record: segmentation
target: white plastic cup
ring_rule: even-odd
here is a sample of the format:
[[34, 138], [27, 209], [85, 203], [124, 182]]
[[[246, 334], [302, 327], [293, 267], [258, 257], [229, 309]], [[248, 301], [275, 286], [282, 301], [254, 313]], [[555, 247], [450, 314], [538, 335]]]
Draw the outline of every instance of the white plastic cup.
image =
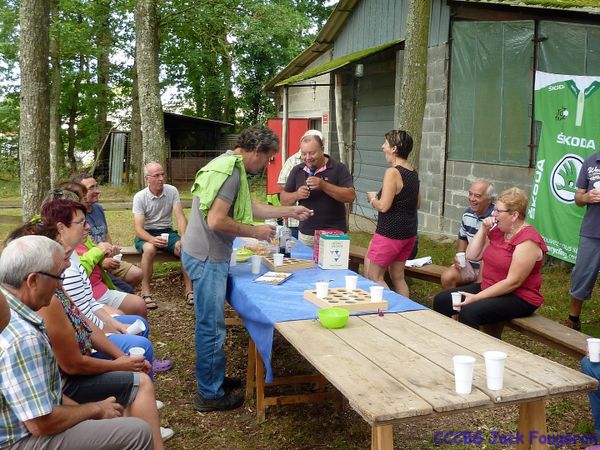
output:
[[161, 233], [160, 237], [168, 243], [169, 237], [169, 233]]
[[273, 256], [273, 262], [275, 266], [279, 266], [283, 265], [284, 259], [284, 254], [280, 253], [274, 253]]
[[145, 324], [139, 319], [138, 319], [130, 325], [127, 329], [127, 334], [132, 335], [136, 335], [146, 330]]
[[260, 273], [261, 261], [262, 257], [259, 255], [252, 255], [251, 258], [251, 269], [253, 274], [258, 274]]
[[600, 339], [598, 338], [588, 338], [587, 341], [588, 347], [588, 351], [590, 362], [594, 362], [595, 363], [600, 362]]
[[384, 287], [382, 286], [372, 286], [370, 287], [371, 301], [374, 302], [382, 301], [383, 297], [383, 293]]
[[351, 291], [356, 290], [357, 286], [358, 276], [354, 275], [348, 275], [346, 276], [345, 277], [345, 286], [346, 290]]
[[466, 266], [466, 256], [465, 252], [460, 252], [456, 253], [456, 258], [458, 259], [460, 267], [463, 268], [467, 267]]
[[120, 262], [121, 262], [123, 256], [120, 252], [119, 254], [113, 256], [112, 258], [117, 261]]
[[144, 356], [145, 352], [145, 349], [141, 347], [131, 347], [129, 350], [129, 355], [132, 356]]
[[475, 361], [475, 357], [464, 355], [458, 355], [453, 357], [454, 372], [455, 378], [455, 389], [458, 394], [469, 394], [471, 393], [473, 377], [473, 372]]
[[451, 293], [452, 299], [452, 303], [454, 311], [460, 311], [460, 308], [456, 308], [462, 303], [462, 294], [461, 294], [458, 292], [453, 292]]
[[316, 289], [316, 294], [318, 298], [322, 299], [326, 297], [328, 293], [329, 283], [328, 281], [319, 281], [315, 283]]
[[483, 353], [486, 369], [486, 378], [487, 388], [490, 390], [501, 390], [503, 386], [503, 378], [505, 363], [507, 357], [506, 353], [499, 351], [488, 351]]

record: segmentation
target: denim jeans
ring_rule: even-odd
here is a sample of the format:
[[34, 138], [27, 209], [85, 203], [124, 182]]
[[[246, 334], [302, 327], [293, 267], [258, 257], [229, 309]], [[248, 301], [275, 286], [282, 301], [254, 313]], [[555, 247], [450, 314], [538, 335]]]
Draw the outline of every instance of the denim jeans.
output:
[[[594, 421], [594, 427], [596, 435], [600, 441], [600, 387], [598, 390], [590, 392], [588, 395]], [[581, 360], [581, 372], [594, 378], [600, 380], [600, 363], [594, 363], [590, 362], [589, 357], [587, 356]]]
[[195, 330], [196, 376], [199, 392], [205, 400], [223, 397], [224, 393], [222, 386], [225, 374], [225, 362], [224, 345], [225, 335], [224, 308], [229, 268], [229, 262], [212, 263], [207, 260], [203, 261], [193, 257], [183, 251], [181, 261], [193, 284], [195, 316]]

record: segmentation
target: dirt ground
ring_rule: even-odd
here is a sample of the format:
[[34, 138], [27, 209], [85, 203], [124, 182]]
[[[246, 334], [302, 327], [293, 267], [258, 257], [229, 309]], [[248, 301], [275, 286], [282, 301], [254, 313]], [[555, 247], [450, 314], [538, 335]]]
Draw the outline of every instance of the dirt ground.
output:
[[[265, 421], [257, 423], [254, 401], [247, 402], [239, 409], [227, 412], [200, 413], [193, 410], [192, 402], [196, 389], [194, 371], [194, 325], [193, 308], [185, 305], [183, 285], [180, 274], [173, 272], [154, 280], [154, 297], [160, 307], [148, 314], [152, 327], [151, 336], [157, 357], [173, 359], [175, 365], [174, 370], [156, 375], [157, 397], [167, 405], [161, 412], [161, 425], [173, 428], [176, 435], [165, 445], [169, 449], [366, 449], [370, 448], [371, 435], [369, 426], [346, 402], [340, 414], [331, 403], [268, 407]], [[469, 445], [443, 444], [444, 448], [466, 448], [507, 449], [514, 445], [490, 443], [496, 435], [515, 434], [518, 414], [517, 405], [493, 410], [482, 410], [469, 414], [441, 415], [429, 420], [420, 419], [394, 427], [394, 449], [421, 449], [440, 448], [434, 444], [435, 432], [479, 432], [483, 442]], [[593, 428], [587, 395], [573, 395], [549, 400], [547, 408], [548, 433], [555, 435], [593, 433]], [[248, 335], [243, 327], [229, 327], [226, 340], [227, 374], [245, 379]], [[292, 372], [311, 373], [311, 367], [280, 337], [276, 335], [273, 352], [275, 373], [279, 375]], [[504, 339], [516, 345], [574, 368], [578, 368], [578, 361], [548, 349], [513, 332], [505, 332]], [[585, 448], [585, 445], [569, 445], [561, 448], [576, 449]]]

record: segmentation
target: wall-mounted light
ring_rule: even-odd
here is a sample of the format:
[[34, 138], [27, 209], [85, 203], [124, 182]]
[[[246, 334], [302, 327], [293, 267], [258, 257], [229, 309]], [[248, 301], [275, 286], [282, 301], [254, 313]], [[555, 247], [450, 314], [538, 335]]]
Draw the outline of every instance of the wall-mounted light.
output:
[[364, 74], [364, 65], [362, 64], [356, 64], [355, 69], [355, 77], [358, 78], [362, 78]]

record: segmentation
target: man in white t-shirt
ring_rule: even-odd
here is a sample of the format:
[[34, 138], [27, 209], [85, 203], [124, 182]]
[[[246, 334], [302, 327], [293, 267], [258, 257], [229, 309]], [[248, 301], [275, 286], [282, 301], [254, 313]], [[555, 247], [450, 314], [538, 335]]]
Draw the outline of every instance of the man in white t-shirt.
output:
[[[164, 178], [165, 174], [161, 165], [156, 162], [149, 162], [144, 169], [144, 176], [148, 187], [135, 194], [133, 201], [133, 208], [135, 231], [136, 235], [134, 242], [136, 249], [142, 253], [141, 267], [143, 274], [141, 295], [144, 299], [148, 309], [156, 309], [157, 305], [151, 297], [150, 284], [152, 278], [154, 257], [159, 249], [173, 254], [179, 258], [181, 250], [181, 238], [177, 231], [173, 229], [173, 213], [182, 236], [186, 232], [187, 222], [180, 200], [179, 193], [176, 187], [165, 183]], [[182, 270], [186, 291], [186, 301], [193, 303], [193, 293], [190, 280], [186, 272]], [[168, 239], [163, 239], [162, 234], [168, 234]]]

